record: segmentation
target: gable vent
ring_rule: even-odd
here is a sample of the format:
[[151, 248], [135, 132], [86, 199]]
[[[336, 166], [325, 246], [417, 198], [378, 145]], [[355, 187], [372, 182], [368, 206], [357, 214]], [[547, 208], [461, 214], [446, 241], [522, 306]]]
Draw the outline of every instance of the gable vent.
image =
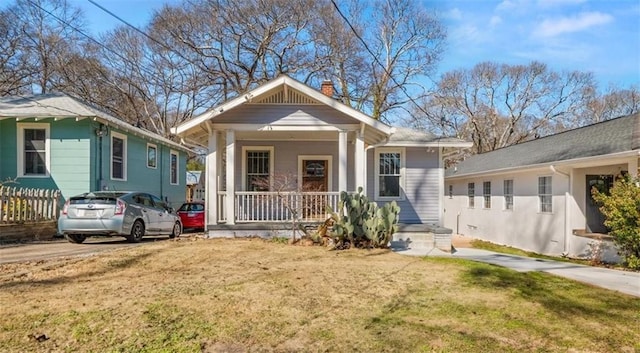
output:
[[301, 93], [290, 88], [286, 90], [282, 89], [274, 93], [259, 99], [259, 100], [252, 102], [259, 104], [284, 104], [307, 105], [316, 105], [321, 103]]

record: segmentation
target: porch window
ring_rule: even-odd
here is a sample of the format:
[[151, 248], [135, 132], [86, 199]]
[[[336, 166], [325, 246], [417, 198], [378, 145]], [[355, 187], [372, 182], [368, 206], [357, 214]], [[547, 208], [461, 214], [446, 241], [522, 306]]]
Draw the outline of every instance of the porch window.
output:
[[470, 208], [474, 208], [475, 206], [475, 183], [468, 183], [468, 207]]
[[246, 181], [245, 191], [269, 191], [270, 187], [271, 158], [272, 150], [268, 149], [264, 150], [260, 149], [260, 150], [245, 150], [246, 170]]
[[178, 166], [179, 162], [178, 153], [174, 151], [170, 151], [170, 184], [174, 185], [178, 185], [179, 183], [178, 170]]
[[49, 159], [50, 155], [49, 142], [49, 124], [17, 124], [18, 136], [18, 176], [23, 177], [45, 177], [49, 176]]
[[126, 168], [127, 160], [127, 137], [124, 135], [115, 132], [111, 132], [111, 179], [116, 180], [123, 180], [123, 181], [127, 179], [127, 172]]
[[157, 166], [157, 146], [154, 144], [149, 144], [148, 142], [147, 147], [147, 167], [155, 169]]
[[539, 208], [540, 212], [547, 213], [552, 213], [552, 177], [550, 176], [538, 177], [538, 184]]
[[376, 168], [378, 175], [376, 179], [376, 198], [381, 200], [388, 199], [402, 199], [403, 178], [404, 170], [404, 154], [402, 149], [379, 149], [377, 152], [376, 164], [377, 164]]
[[513, 180], [504, 180], [504, 188], [503, 192], [504, 196], [504, 209], [507, 210], [513, 210]]
[[483, 206], [486, 210], [491, 208], [491, 182], [483, 182]]

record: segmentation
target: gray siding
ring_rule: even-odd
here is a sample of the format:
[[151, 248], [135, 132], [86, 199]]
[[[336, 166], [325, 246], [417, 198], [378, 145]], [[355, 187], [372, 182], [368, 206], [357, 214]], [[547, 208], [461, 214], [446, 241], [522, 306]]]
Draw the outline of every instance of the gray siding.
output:
[[357, 120], [337, 111], [331, 107], [323, 105], [281, 105], [247, 104], [229, 111], [229, 113], [218, 116], [214, 120], [215, 123], [234, 123], [241, 122], [244, 124], [271, 124], [275, 123], [295, 125], [307, 125], [314, 122], [320, 122], [328, 125], [337, 124], [360, 123]]
[[[440, 185], [443, 181], [439, 177], [439, 157], [437, 152], [432, 153], [428, 152], [426, 148], [411, 148], [407, 147], [405, 150], [405, 185], [404, 189], [405, 199], [397, 202], [401, 208], [400, 223], [414, 223], [439, 224], [440, 208], [439, 202], [440, 194]], [[367, 153], [367, 195], [370, 199], [375, 200], [375, 180], [376, 176], [375, 165], [375, 149], [370, 149]], [[387, 201], [379, 201], [380, 205]]]

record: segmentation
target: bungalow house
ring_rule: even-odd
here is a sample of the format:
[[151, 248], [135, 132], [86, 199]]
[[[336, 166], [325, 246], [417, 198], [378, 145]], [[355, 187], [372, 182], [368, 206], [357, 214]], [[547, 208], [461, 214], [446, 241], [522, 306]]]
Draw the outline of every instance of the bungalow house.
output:
[[189, 149], [159, 135], [131, 125], [75, 98], [62, 94], [51, 94], [0, 98], [0, 180], [17, 178], [17, 186], [30, 188], [57, 189], [61, 191], [63, 198], [86, 192], [100, 190], [120, 190], [145, 191], [161, 197], [174, 207], [179, 207], [185, 196], [186, 155]]
[[[634, 114], [541, 138], [468, 158], [446, 172], [445, 220], [444, 224], [458, 233], [543, 254], [582, 257], [590, 256], [590, 243], [596, 239], [607, 238], [607, 229], [603, 226], [604, 219], [591, 195], [593, 186], [605, 191], [611, 186], [616, 176], [627, 173], [637, 177], [640, 154], [640, 114]], [[605, 256], [608, 261], [617, 261], [615, 249], [611, 246]]]
[[207, 148], [205, 186], [206, 192], [207, 226], [210, 236], [236, 234], [258, 234], [263, 231], [272, 233], [278, 223], [287, 223], [292, 217], [292, 210], [304, 221], [324, 220], [325, 204], [336, 208], [340, 191], [354, 192], [361, 187], [370, 199], [381, 203], [396, 200], [401, 208], [400, 222], [426, 224], [441, 226], [443, 222], [443, 179], [442, 152], [444, 147], [469, 147], [470, 143], [451, 138], [438, 138], [431, 134], [392, 127], [346, 105], [333, 98], [333, 85], [326, 80], [322, 85], [322, 92], [284, 75], [211, 109], [174, 129], [174, 133], [182, 137], [184, 143]]

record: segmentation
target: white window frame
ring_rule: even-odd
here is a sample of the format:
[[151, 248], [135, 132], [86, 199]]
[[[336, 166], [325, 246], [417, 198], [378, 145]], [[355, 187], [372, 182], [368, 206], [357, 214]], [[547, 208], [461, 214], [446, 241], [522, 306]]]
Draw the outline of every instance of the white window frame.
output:
[[[147, 168], [153, 169], [157, 169], [158, 163], [158, 149], [156, 144], [148, 143], [147, 144], [147, 151], [146, 156], [147, 164]], [[152, 147], [155, 151], [155, 165], [150, 165], [149, 154], [150, 147], [151, 149]]]
[[[127, 181], [128, 147], [127, 136], [123, 134], [116, 132], [112, 131], [110, 139], [110, 179], [120, 181]], [[122, 163], [123, 167], [123, 178], [114, 178], [113, 161], [113, 145], [114, 147], [113, 140], [115, 138], [123, 140], [123, 159]]]
[[[553, 190], [552, 186], [553, 180], [552, 176], [538, 176], [538, 186], [537, 184], [538, 191], [538, 207], [539, 213], [549, 214], [553, 213]], [[541, 183], [542, 179], [545, 179], [548, 178], [549, 184], [548, 183], [549, 193], [541, 193], [540, 186], [541, 188]], [[543, 210], [543, 197], [545, 196], [549, 197], [549, 201], [548, 205], [550, 206], [550, 210]]]
[[303, 178], [304, 174], [303, 165], [303, 160], [323, 160], [327, 161], [327, 169], [325, 172], [327, 176], [327, 191], [329, 192], [333, 190], [332, 177], [333, 176], [332, 171], [332, 163], [333, 155], [298, 155], [298, 175], [297, 182], [299, 187], [302, 188]]
[[[394, 201], [392, 200], [400, 201], [405, 200], [405, 186], [406, 164], [405, 159], [406, 153], [406, 149], [402, 147], [397, 148], [385, 147], [375, 148], [374, 158], [375, 162], [374, 193], [374, 200], [379, 201]], [[379, 196], [380, 188], [380, 153], [399, 153], [400, 155], [399, 195], [400, 196]]]
[[[467, 185], [467, 196], [468, 198], [467, 207], [472, 209], [475, 208], [475, 182], [468, 182]], [[473, 187], [473, 195], [470, 195], [469, 193], [471, 184]]]
[[[504, 179], [503, 182], [503, 195], [504, 203], [503, 210], [508, 211], [513, 211], [514, 207], [514, 180], [512, 179]], [[511, 188], [510, 193], [507, 193], [507, 189], [506, 186], [509, 181], [510, 183]], [[509, 196], [510, 198], [510, 203], [509, 200]], [[511, 206], [510, 208], [507, 206]]]
[[[179, 164], [179, 154], [178, 152], [174, 150], [170, 150], [169, 167], [169, 179], [170, 185], [179, 185], [180, 178], [179, 177], [179, 169], [180, 171]], [[176, 171], [175, 169], [176, 182], [174, 183], [172, 179], [172, 171], [173, 173], [172, 166], [172, 159], [174, 155], [176, 158]]]
[[274, 162], [275, 158], [273, 146], [242, 146], [242, 190], [247, 192], [247, 152], [260, 152], [269, 151], [269, 190], [273, 190], [274, 174]]
[[[47, 123], [16, 123], [17, 131], [17, 177], [26, 178], [46, 178], [50, 177], [50, 161], [51, 157], [50, 138], [50, 125]], [[45, 174], [25, 174], [24, 170], [25, 166], [24, 131], [26, 129], [45, 129]]]
[[[492, 205], [491, 193], [491, 189], [492, 185], [491, 186], [491, 181], [484, 181], [482, 185], [483, 197], [483, 209], [491, 209]], [[488, 194], [487, 191], [487, 185], [488, 187]]]

